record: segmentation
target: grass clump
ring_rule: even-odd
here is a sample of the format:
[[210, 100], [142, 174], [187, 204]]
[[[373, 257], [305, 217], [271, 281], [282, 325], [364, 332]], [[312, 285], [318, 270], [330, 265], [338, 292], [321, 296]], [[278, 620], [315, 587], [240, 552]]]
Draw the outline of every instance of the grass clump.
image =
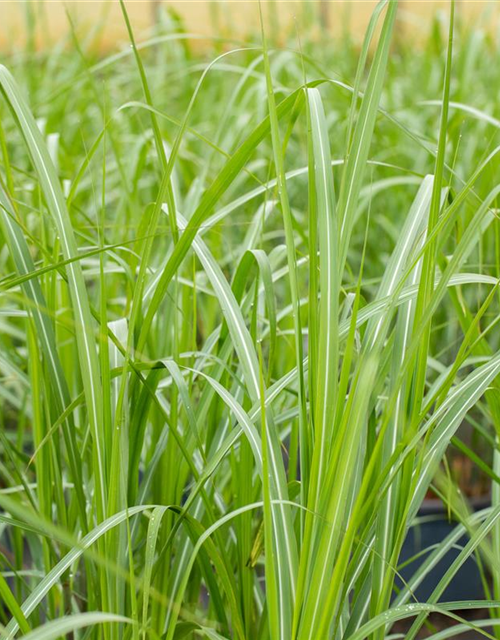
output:
[[[498, 284], [500, 261], [498, 160], [494, 50], [480, 30], [454, 32], [453, 3], [446, 36], [437, 27], [419, 53], [395, 38], [397, 1], [378, 3], [360, 51], [348, 39], [339, 44], [304, 41], [301, 48], [273, 49], [264, 22], [260, 43], [207, 55], [193, 52], [179, 25], [139, 44], [122, 5], [132, 47], [98, 60], [72, 25], [72, 44], [49, 52], [19, 51], [0, 70], [2, 100], [0, 188], [1, 252], [0, 306], [1, 340], [0, 584], [2, 637], [134, 639], [381, 639], [388, 636], [396, 621], [413, 621], [406, 638], [415, 638], [431, 613], [447, 615], [458, 635], [473, 625], [462, 620], [462, 609], [490, 609], [475, 625], [478, 634], [496, 638], [500, 563]], [[444, 500], [457, 530], [429, 552], [408, 581], [398, 580], [401, 548], [429, 490]], [[491, 484], [491, 506], [474, 514], [450, 470], [449, 457], [458, 449]], [[484, 578], [485, 600], [443, 603], [441, 595], [465, 561], [474, 555]], [[469, 539], [426, 603], [415, 601], [415, 589], [465, 531]]]

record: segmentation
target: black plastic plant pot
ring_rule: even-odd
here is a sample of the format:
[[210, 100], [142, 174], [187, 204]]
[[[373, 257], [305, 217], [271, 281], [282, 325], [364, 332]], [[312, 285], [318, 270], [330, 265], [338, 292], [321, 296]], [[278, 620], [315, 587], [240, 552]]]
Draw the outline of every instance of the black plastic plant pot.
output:
[[[440, 500], [429, 499], [424, 501], [418, 515], [418, 523], [410, 529], [402, 549], [399, 565], [420, 554], [418, 558], [400, 569], [399, 573], [404, 580], [408, 580], [418, 569], [429, 555], [421, 552], [427, 549], [432, 549], [443, 541], [457, 526], [457, 522], [450, 519], [447, 511]], [[441, 596], [439, 602], [483, 599], [485, 595], [480, 573], [474, 555], [463, 564]], [[465, 534], [457, 543], [426, 576], [413, 593], [419, 602], [427, 601], [434, 589], [458, 555], [469, 539]], [[489, 497], [471, 500], [470, 505], [476, 511], [487, 507], [490, 503]], [[398, 587], [402, 586], [402, 580], [396, 576], [396, 583]]]

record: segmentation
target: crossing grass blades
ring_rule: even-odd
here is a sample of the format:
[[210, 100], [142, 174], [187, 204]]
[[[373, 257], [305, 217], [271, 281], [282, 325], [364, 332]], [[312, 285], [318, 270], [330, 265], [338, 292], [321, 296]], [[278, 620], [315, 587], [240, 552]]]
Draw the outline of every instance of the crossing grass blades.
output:
[[[86, 34], [70, 22], [70, 41], [14, 51], [1, 67], [0, 264], [0, 418], [0, 636], [6, 638], [283, 640], [415, 638], [425, 626], [431, 639], [456, 638], [474, 628], [478, 637], [500, 638], [500, 386], [499, 317], [500, 229], [498, 217], [499, 121], [495, 119], [498, 72], [494, 42], [478, 28], [466, 30], [453, 6], [418, 49], [400, 37], [396, 0], [382, 0], [375, 8], [360, 50], [347, 35], [335, 40], [308, 37], [311, 5], [298, 6], [300, 47], [296, 35], [279, 48], [264, 5], [261, 32], [249, 43], [207, 42], [201, 52], [179, 21], [166, 17], [151, 38], [137, 41], [123, 2], [121, 6], [131, 46], [103, 57], [96, 54], [106, 19]], [[398, 580], [401, 548], [429, 491], [442, 500], [456, 529], [417, 561], [410, 579]], [[449, 457], [459, 449], [491, 483], [491, 506], [473, 512], [450, 471]], [[467, 560], [474, 558], [484, 579], [484, 599], [443, 603], [442, 593]], [[451, 548], [458, 553], [426, 602], [418, 602], [414, 592]], [[28, 6], [30, 30], [36, 30], [43, 8]], [[434, 629], [435, 613], [448, 619], [450, 628]], [[393, 625], [408, 623], [403, 637]]]

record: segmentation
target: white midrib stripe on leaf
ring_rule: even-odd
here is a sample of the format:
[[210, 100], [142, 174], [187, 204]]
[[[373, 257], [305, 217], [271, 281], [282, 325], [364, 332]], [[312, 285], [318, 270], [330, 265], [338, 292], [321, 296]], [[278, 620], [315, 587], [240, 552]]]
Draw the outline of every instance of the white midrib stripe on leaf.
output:
[[[187, 584], [189, 572], [195, 561], [197, 554], [208, 538], [218, 529], [226, 523], [234, 519], [244, 513], [263, 507], [263, 502], [254, 502], [234, 510], [231, 512], [223, 515], [220, 519], [205, 530], [197, 540], [190, 558], [188, 570], [183, 576], [182, 590], [185, 591]], [[301, 506], [296, 503], [286, 500], [284, 500], [285, 504], [298, 508]], [[174, 635], [170, 633], [166, 635], [166, 640], [170, 640]], [[179, 602], [174, 603], [179, 608]], [[276, 502], [274, 499], [272, 503]]]
[[[244, 411], [224, 387], [214, 380], [210, 379], [209, 381], [222, 398], [227, 398], [233, 411], [241, 424], [246, 423], [253, 427], [247, 415]], [[273, 482], [279, 501], [286, 499], [281, 490], [281, 486], [279, 482], [278, 467], [273, 446], [271, 444], [268, 448], [273, 474]], [[253, 429], [249, 429], [249, 437], [252, 448], [253, 448], [262, 473], [262, 459], [260, 447], [261, 447], [260, 441], [256, 440], [253, 433]], [[279, 507], [285, 535], [287, 555], [290, 560], [291, 558], [291, 548], [289, 539], [287, 534], [286, 519], [284, 509], [284, 505], [280, 502]], [[281, 559], [279, 552], [276, 556], [278, 567], [278, 575], [282, 588], [279, 590], [281, 599], [284, 593]], [[290, 571], [291, 582], [293, 597], [295, 597], [295, 586], [293, 572]], [[197, 243], [195, 239], [193, 246], [197, 249]], [[215, 272], [211, 271], [213, 276], [218, 276]], [[199, 372], [203, 376], [208, 378], [206, 375]], [[291, 559], [288, 565], [291, 567]], [[201, 260], [201, 250], [199, 256]], [[252, 401], [257, 401], [253, 397]], [[207, 269], [206, 263], [204, 268]], [[283, 600], [281, 605], [284, 606]]]
[[[368, 116], [370, 113], [375, 97], [376, 92], [372, 90], [370, 93], [363, 125], [361, 132], [360, 140], [365, 139], [365, 134], [369, 119]], [[376, 87], [379, 82], [380, 75], [384, 76], [386, 68], [386, 61], [382, 64], [378, 64], [376, 69], [372, 86]], [[345, 208], [343, 213], [349, 210], [351, 200], [353, 196], [353, 191], [355, 180], [350, 180], [348, 194], [347, 193]], [[355, 158], [352, 174], [352, 177], [356, 175], [358, 164], [360, 160], [362, 146], [359, 146]], [[343, 237], [345, 224], [347, 219], [345, 215], [342, 216], [340, 236]], [[396, 10], [390, 4], [387, 12]], [[381, 47], [388, 46], [388, 44], [383, 43]], [[398, 1], [396, 0], [391, 0], [391, 3]], [[388, 19], [388, 15], [386, 13], [386, 20]], [[364, 100], [366, 97], [366, 92], [364, 95]], [[375, 57], [375, 63], [378, 61]], [[343, 268], [343, 263], [340, 267]]]
[[[394, 266], [391, 265], [392, 269], [392, 276], [387, 286], [382, 293], [384, 297], [392, 295], [397, 278], [400, 273], [400, 269], [404, 260], [406, 259], [409, 245], [413, 242], [414, 238], [413, 231], [422, 223], [421, 215], [425, 209], [429, 206], [429, 197], [433, 184], [433, 180], [430, 180], [421, 201], [415, 216], [413, 217], [411, 226], [406, 236], [398, 258]], [[372, 344], [375, 344], [377, 338], [381, 327], [383, 323], [383, 318], [381, 318], [377, 324], [373, 337]]]
[[54, 640], [55, 638], [66, 637], [72, 632], [91, 626], [107, 623], [124, 623], [133, 624], [134, 621], [124, 616], [97, 611], [76, 613], [46, 622], [29, 633], [22, 636], [27, 640]]
[[[342, 499], [340, 499], [335, 501], [332, 516], [328, 521], [330, 531], [326, 548], [327, 550], [327, 556], [329, 556], [332, 546], [332, 542], [335, 535], [337, 535], [341, 528], [337, 521], [339, 515], [339, 511], [342, 505]], [[313, 638], [313, 631], [316, 631], [315, 626], [321, 597], [317, 597], [314, 603], [314, 607], [309, 629], [308, 638], [310, 640]], [[321, 568], [321, 576], [319, 582], [319, 588], [315, 591], [321, 595], [323, 591], [323, 586], [327, 573], [328, 564], [325, 560]], [[348, 450], [346, 458], [350, 461], [353, 453], [352, 446], [353, 442]], [[357, 411], [350, 418], [356, 420], [358, 411]], [[342, 493], [340, 493], [340, 498], [342, 498]]]
[[[392, 296], [396, 289], [396, 285], [403, 275], [402, 270], [410, 255], [411, 248], [416, 243], [418, 230], [424, 223], [429, 206], [434, 179], [428, 175], [422, 183], [401, 232], [402, 244], [398, 242], [387, 266], [389, 277], [388, 282], [383, 279], [378, 293], [378, 297]], [[377, 539], [378, 547], [376, 562], [378, 565], [381, 559], [388, 557], [389, 541], [391, 533], [390, 521], [392, 513], [391, 508], [395, 488], [392, 483], [388, 488], [387, 493], [382, 500], [380, 518], [378, 525], [378, 532], [381, 537]], [[398, 323], [403, 319], [404, 324], [402, 328], [403, 334], [399, 355], [404, 359], [410, 329], [412, 308], [415, 300], [410, 299], [400, 311], [398, 317]], [[400, 417], [402, 394], [403, 390], [399, 389], [391, 421], [391, 427], [387, 435], [390, 454], [394, 451], [397, 441], [397, 427]], [[409, 286], [417, 285], [421, 268], [422, 258], [420, 258], [409, 277]], [[373, 348], [384, 325], [384, 320], [383, 316], [377, 322], [371, 344]], [[376, 587], [380, 598], [384, 580], [384, 572], [378, 567]], [[425, 234], [416, 247], [423, 245], [425, 238]], [[415, 202], [417, 206], [414, 212]]]
[[[393, 515], [391, 511], [391, 505], [395, 490], [394, 484], [392, 482], [388, 488], [387, 493], [382, 503], [382, 514], [383, 518], [382, 533], [383, 537], [381, 547], [380, 558], [385, 559], [388, 555], [390, 527], [390, 522]], [[415, 304], [414, 299], [410, 299], [403, 310], [404, 314], [404, 320], [401, 353], [404, 358], [409, 338], [411, 325], [412, 309]], [[394, 415], [392, 419], [393, 427], [391, 432], [390, 451], [392, 454], [395, 449], [397, 442], [397, 429], [396, 427], [400, 420], [401, 404], [403, 396], [403, 392], [400, 387], [397, 397], [394, 410]], [[418, 282], [422, 261], [421, 259], [415, 267], [410, 282], [410, 286]], [[379, 590], [383, 585], [384, 580], [383, 573], [381, 572], [378, 586]]]
[[[237, 332], [233, 341], [234, 346], [241, 360], [244, 360], [243, 371], [248, 379], [250, 396], [253, 402], [258, 403], [260, 396], [260, 387], [257, 374], [258, 367], [255, 355], [251, 350], [251, 341], [242, 316], [236, 315], [239, 308], [226, 280], [221, 270], [212, 258], [208, 249], [201, 239], [196, 236], [193, 242], [193, 247], [205, 269], [214, 289], [220, 293], [225, 304], [225, 309], [229, 311], [232, 322], [227, 324], [231, 332]], [[285, 505], [281, 501], [285, 499], [279, 480], [278, 465], [274, 448], [270, 440], [269, 451], [274, 480], [278, 498], [280, 500], [279, 507], [284, 535], [289, 569], [292, 597], [294, 601], [296, 589], [292, 558], [292, 548], [288, 533], [287, 520], [285, 512]], [[185, 229], [186, 221], [181, 214], [177, 213], [180, 230]], [[281, 562], [280, 554], [276, 554], [279, 567]], [[279, 570], [280, 582], [283, 570]], [[284, 587], [279, 592], [284, 595]]]
[[[9, 228], [9, 235], [16, 248], [18, 257], [22, 263], [23, 272], [27, 275], [33, 271], [26, 262], [24, 254], [18, 240], [16, 231], [13, 227], [12, 221], [9, 214], [2, 210], [4, 220]], [[46, 326], [41, 313], [37, 306], [31, 312], [39, 316], [40, 327], [43, 333], [43, 340], [46, 345], [45, 355], [49, 358], [51, 367], [54, 372], [58, 370], [54, 359], [54, 355], [50, 346], [51, 342], [46, 330]], [[31, 293], [30, 297], [39, 304], [41, 303], [39, 290], [37, 291], [33, 280], [29, 279], [23, 285], [28, 287]], [[57, 392], [60, 399], [62, 409], [64, 410], [66, 400], [60, 382], [59, 376], [55, 374], [54, 378], [57, 384]]]
[[[313, 93], [314, 99], [310, 103], [314, 111], [317, 123], [317, 137], [320, 147], [320, 165], [323, 176], [323, 185], [326, 207], [327, 251], [327, 287], [326, 296], [327, 300], [326, 305], [327, 316], [326, 329], [326, 357], [319, 360], [324, 362], [324, 371], [323, 408], [321, 414], [321, 438], [322, 448], [319, 461], [318, 478], [322, 477], [324, 463], [326, 450], [325, 447], [326, 429], [327, 423], [326, 416], [327, 396], [330, 385], [330, 368], [327, 361], [328, 354], [330, 353], [331, 331], [332, 326], [331, 309], [332, 293], [333, 283], [331, 278], [332, 270], [332, 259], [333, 251], [331, 235], [331, 228], [329, 222], [329, 216], [334, 214], [330, 209], [330, 201], [328, 196], [327, 181], [327, 171], [324, 160], [324, 153], [323, 140], [321, 134], [320, 120], [316, 100], [316, 95]], [[316, 490], [315, 504], [317, 504], [320, 490], [320, 483], [318, 482]], [[317, 90], [309, 90], [310, 94], [313, 91], [317, 92]], [[321, 324], [325, 325], [324, 320]]]
[[[229, 312], [234, 323], [234, 327], [238, 330], [241, 341], [240, 343], [243, 347], [246, 365], [250, 374], [250, 381], [251, 383], [249, 391], [253, 402], [257, 401], [259, 397], [259, 389], [257, 377], [256, 378], [255, 364], [251, 356], [251, 352], [248, 345], [249, 337], [244, 332], [240, 330], [240, 324], [226, 292], [223, 287], [218, 287], [221, 295], [226, 303], [226, 308]], [[205, 268], [208, 272], [207, 275], [212, 282], [217, 279], [218, 275], [209, 261], [205, 261]], [[196, 240], [192, 243], [195, 244]]]
[[[52, 182], [46, 168], [44, 160], [39, 151], [37, 142], [33, 134], [31, 125], [37, 126], [35, 122], [31, 123], [25, 118], [24, 111], [27, 107], [19, 102], [15, 92], [11, 90], [15, 84], [8, 71], [1, 65], [0, 70], [6, 78], [9, 86], [9, 99], [15, 108], [14, 110], [22, 126], [23, 134], [31, 139], [30, 151], [38, 157], [38, 170], [43, 171], [46, 183], [49, 189], [54, 210], [65, 257], [68, 261], [76, 255], [76, 247], [70, 247], [70, 238], [66, 233], [64, 219]], [[70, 288], [73, 301], [77, 308], [77, 315], [82, 331], [77, 331], [77, 342], [81, 342], [82, 338], [86, 357], [91, 371], [96, 369], [96, 354], [92, 357], [89, 341], [88, 326], [78, 291], [78, 286], [86, 287], [80, 271], [75, 271], [75, 263], [68, 263], [67, 268], [71, 276], [70, 280], [73, 284]], [[104, 484], [104, 472], [102, 460], [101, 445], [98, 435], [99, 419], [96, 402], [96, 398], [93, 381], [82, 371], [83, 380], [91, 399], [91, 411], [95, 444], [98, 461], [100, 479], [102, 504], [105, 505]], [[90, 310], [86, 315], [90, 320]]]
[[[170, 592], [172, 596], [169, 600], [167, 612], [163, 628], [163, 635], [167, 633], [171, 617], [173, 605], [175, 601], [175, 594], [177, 593], [183, 573], [176, 571]], [[183, 544], [179, 559], [179, 568], [185, 568], [189, 558], [188, 554], [192, 547], [192, 542], [187, 536]], [[217, 435], [211, 447], [212, 451], [216, 452], [220, 454], [223, 444], [225, 431], [229, 422], [229, 417], [224, 427]], [[199, 520], [204, 509], [203, 501], [198, 497], [194, 503], [194, 507], [192, 515], [194, 519]], [[198, 482], [202, 479], [204, 471], [202, 467], [199, 467], [200, 475]], [[233, 435], [234, 441], [239, 438], [239, 434], [244, 433], [241, 427], [238, 435]], [[207, 381], [214, 380], [213, 378], [206, 376]], [[199, 373], [197, 369], [189, 369], [194, 372]], [[212, 458], [209, 458], [209, 465]], [[248, 416], [253, 421], [250, 415]], [[258, 448], [259, 452], [260, 455], [260, 448]]]
[[[448, 105], [450, 109], [455, 109], [463, 111], [473, 116], [477, 119], [488, 123], [497, 128], [500, 128], [500, 120], [499, 120], [479, 109], [467, 104], [451, 101]], [[442, 100], [426, 100], [419, 103], [420, 105], [427, 106], [442, 106]]]
[[[350, 206], [350, 202], [352, 198], [354, 185], [355, 180], [351, 180], [349, 184], [349, 188], [348, 193], [346, 199], [345, 211], [348, 211]], [[353, 168], [352, 175], [356, 174], [358, 164], [360, 159], [361, 153], [361, 146], [358, 152], [355, 156], [355, 159]], [[361, 135], [361, 139], [364, 138], [367, 125], [368, 121], [368, 117], [365, 117], [362, 131]], [[374, 98], [373, 92], [371, 92], [368, 103], [367, 114], [368, 114]], [[343, 236], [346, 222], [346, 217], [344, 216], [341, 223], [341, 237]], [[381, 66], [379, 66], [376, 73], [375, 79], [378, 79], [378, 75], [381, 69]]]
[[[114, 527], [132, 516], [144, 511], [149, 510], [162, 505], [142, 505], [131, 507], [112, 516], [103, 522], [83, 538], [77, 546], [70, 550], [42, 580], [24, 602], [21, 607], [24, 614], [27, 617], [33, 612], [36, 607], [64, 573], [92, 544], [108, 531]], [[7, 640], [11, 640], [20, 628], [15, 618], [11, 620], [5, 629]]]
[[[441, 411], [438, 411], [428, 423], [426, 430], [437, 420], [437, 416], [444, 412], [443, 418], [446, 419], [448, 410], [453, 409], [453, 401], [457, 395], [457, 399], [473, 385], [478, 380], [485, 378], [489, 383], [491, 376], [495, 377], [500, 370], [500, 353], [491, 362], [485, 365], [469, 376], [464, 385], [459, 385], [451, 394], [448, 401], [441, 406]], [[446, 439], [448, 431], [449, 425], [436, 439], [426, 453], [426, 458], [432, 460], [432, 454], [439, 449], [440, 444]], [[450, 425], [457, 419], [461, 417], [463, 411], [467, 409], [467, 405], [471, 402], [469, 394], [455, 410], [455, 415], [451, 418]], [[427, 477], [426, 470], [430, 468], [430, 463], [429, 461], [421, 472], [415, 490], [416, 495]], [[480, 394], [484, 393], [485, 389], [480, 391]], [[480, 389], [484, 382], [480, 382]], [[472, 396], [479, 392], [475, 391]]]
[[[459, 286], [467, 284], [486, 284], [496, 286], [500, 280], [492, 276], [473, 273], [462, 273], [451, 276], [447, 285], [448, 287]], [[391, 302], [391, 297], [389, 296], [381, 300], [376, 300], [368, 304], [359, 312], [356, 327], [359, 328], [371, 318], [384, 312]], [[269, 393], [266, 397], [266, 402], [272, 402], [281, 392], [285, 388], [292, 383], [297, 376], [297, 368], [295, 365], [290, 371], [272, 385], [269, 389]], [[417, 293], [417, 286], [411, 285], [401, 290], [401, 292], [396, 301], [397, 306], [414, 299]], [[339, 339], [342, 340], [347, 336], [349, 329], [349, 320], [342, 322], [339, 328]], [[249, 414], [252, 420], [255, 420], [258, 414], [258, 409], [254, 408]], [[308, 369], [308, 357], [306, 356], [303, 361], [304, 370]], [[439, 282], [439, 278], [435, 280], [436, 284]], [[264, 330], [263, 335], [267, 335]], [[281, 314], [277, 316], [280, 318]]]

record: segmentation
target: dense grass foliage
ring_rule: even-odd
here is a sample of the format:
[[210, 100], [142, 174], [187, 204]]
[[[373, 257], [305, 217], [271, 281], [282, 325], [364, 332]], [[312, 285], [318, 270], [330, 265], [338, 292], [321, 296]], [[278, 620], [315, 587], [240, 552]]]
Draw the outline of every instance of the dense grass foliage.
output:
[[[500, 424], [499, 281], [500, 273], [498, 76], [496, 44], [478, 29], [454, 28], [453, 7], [418, 49], [401, 37], [396, 1], [381, 0], [361, 48], [350, 41], [308, 38], [308, 25], [284, 47], [276, 47], [272, 21], [252, 43], [207, 42], [202, 54], [174, 19], [167, 20], [151, 38], [138, 43], [123, 7], [131, 45], [106, 57], [95, 55], [95, 33], [84, 37], [73, 27], [70, 41], [38, 52], [31, 46], [11, 54], [0, 69], [0, 325], [0, 605], [1, 637], [52, 638], [263, 640], [384, 639], [398, 620], [413, 621], [404, 637], [415, 638], [432, 612], [440, 612], [459, 626], [432, 637], [457, 637], [471, 625], [461, 619], [463, 608], [486, 609], [476, 626], [478, 636], [497, 637], [500, 602]], [[425, 497], [441, 497], [457, 529], [433, 549], [408, 581], [397, 580], [401, 547]], [[440, 597], [462, 563], [474, 555], [484, 577], [486, 602], [444, 603]], [[491, 486], [491, 507], [473, 513], [452, 465], [458, 454]], [[413, 591], [465, 531], [469, 539], [427, 603], [416, 602]]]

